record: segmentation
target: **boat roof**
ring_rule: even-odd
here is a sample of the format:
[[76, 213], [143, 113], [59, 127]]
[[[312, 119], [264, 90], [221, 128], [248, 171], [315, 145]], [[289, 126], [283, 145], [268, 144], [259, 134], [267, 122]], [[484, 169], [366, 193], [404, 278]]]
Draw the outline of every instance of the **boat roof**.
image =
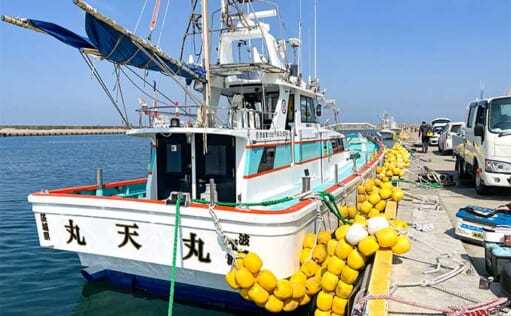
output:
[[[227, 135], [247, 139], [255, 139], [260, 138], [260, 140], [279, 139], [290, 139], [291, 130], [266, 130], [244, 129], [214, 128], [190, 127], [146, 127], [144, 128], [138, 128], [129, 130], [125, 133], [128, 135], [143, 137], [151, 137], [157, 134], [170, 134], [174, 133], [179, 134], [203, 134], [203, 133], [219, 135]], [[345, 135], [329, 129], [320, 128], [316, 131], [322, 132], [326, 140], [328, 137], [333, 138], [344, 138]], [[313, 130], [311, 129], [303, 129], [306, 130]], [[260, 136], [259, 134], [265, 134]]]
[[207, 134], [228, 135], [244, 138], [249, 138], [249, 130], [236, 129], [216, 128], [187, 127], [148, 127], [146, 128], [140, 128], [128, 130], [125, 134], [129, 135], [145, 137], [150, 137], [156, 134], [167, 134], [171, 133], [188, 134], [201, 134], [206, 132]]

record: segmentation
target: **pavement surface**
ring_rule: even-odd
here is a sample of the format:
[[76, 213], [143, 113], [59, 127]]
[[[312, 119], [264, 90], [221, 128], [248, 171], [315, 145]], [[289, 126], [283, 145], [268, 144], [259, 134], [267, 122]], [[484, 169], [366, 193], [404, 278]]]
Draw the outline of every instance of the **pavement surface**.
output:
[[[409, 235], [412, 240], [412, 251], [402, 256], [395, 256], [392, 273], [392, 282], [395, 286], [395, 295], [414, 302], [441, 309], [450, 306], [465, 306], [489, 300], [499, 296], [505, 296], [498, 283], [492, 283], [489, 289], [479, 289], [480, 277], [487, 277], [484, 265], [484, 250], [481, 246], [463, 242], [455, 237], [453, 228], [456, 222], [455, 214], [459, 208], [469, 205], [478, 205], [488, 207], [494, 207], [511, 202], [511, 192], [507, 190], [492, 190], [492, 194], [484, 197], [477, 195], [470, 181], [460, 183], [455, 176], [456, 185], [435, 189], [422, 189], [411, 183], [402, 184], [403, 189], [409, 193], [407, 200], [400, 202], [398, 217], [416, 226], [409, 228]], [[449, 155], [440, 155], [433, 146], [427, 154], [417, 153], [415, 162], [411, 167], [407, 176], [408, 180], [416, 180], [414, 172], [424, 165], [438, 172], [454, 175], [454, 158]], [[441, 312], [397, 303], [389, 302], [389, 315], [441, 315]], [[435, 203], [423, 203], [409, 196], [418, 197]], [[440, 260], [441, 268], [435, 272], [437, 260]], [[511, 315], [510, 310], [505, 310], [500, 315]], [[448, 277], [447, 272], [452, 272], [454, 276]], [[460, 272], [455, 274], [457, 266]]]

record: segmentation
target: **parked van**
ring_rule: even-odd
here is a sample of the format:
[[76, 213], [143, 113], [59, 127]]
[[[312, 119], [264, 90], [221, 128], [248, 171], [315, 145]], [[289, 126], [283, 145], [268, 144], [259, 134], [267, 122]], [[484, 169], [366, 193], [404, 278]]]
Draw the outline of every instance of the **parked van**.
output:
[[436, 118], [431, 121], [432, 130], [433, 132], [433, 136], [429, 138], [429, 145], [438, 145], [439, 137], [443, 129], [451, 120], [447, 118]]
[[464, 127], [464, 122], [451, 122], [445, 125], [439, 137], [438, 143], [439, 153], [451, 152], [453, 149], [453, 135], [462, 135], [462, 130]]
[[506, 96], [504, 97], [496, 97], [470, 103], [467, 114], [466, 125], [462, 139], [453, 141], [460, 144], [455, 147], [456, 165], [456, 170], [461, 178], [469, 176], [474, 178], [476, 193], [485, 194], [490, 186], [506, 187], [511, 188], [511, 97]]

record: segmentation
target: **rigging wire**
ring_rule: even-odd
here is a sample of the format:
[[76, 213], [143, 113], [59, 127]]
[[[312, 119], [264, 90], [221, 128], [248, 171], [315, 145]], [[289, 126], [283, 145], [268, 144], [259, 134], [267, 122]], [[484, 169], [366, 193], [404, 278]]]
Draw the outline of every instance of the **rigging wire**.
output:
[[[131, 83], [142, 93], [153, 100], [166, 105], [169, 106], [176, 106], [177, 102], [171, 99], [161, 92], [160, 90], [156, 89], [156, 90], [159, 94], [170, 102], [170, 103], [157, 99], [153, 96], [147, 92], [137, 84], [135, 83], [133, 79], [129, 77], [127, 73], [121, 68], [120, 69], [121, 71], [130, 82]], [[127, 69], [135, 75], [147, 85], [151, 85], [150, 82], [149, 82], [140, 75], [130, 68], [126, 67]]]
[[117, 87], [116, 92], [116, 99], [120, 96], [124, 112], [124, 114], [128, 121], [129, 121], [129, 117], [128, 117], [126, 105], [124, 96], [121, 85], [120, 79], [120, 75], [119, 68], [120, 70], [120, 65], [116, 64], [114, 64], [114, 66], [116, 78]]
[[81, 53], [82, 57], [92, 72], [94, 76], [100, 85], [103, 89], [105, 93], [110, 100], [114, 107], [117, 111], [121, 117], [121, 118], [125, 124], [129, 129], [130, 125], [130, 124], [126, 117], [125, 118], [122, 112], [119, 108], [115, 100], [96, 68], [89, 57], [89, 56], [84, 53], [80, 50], [80, 55]]
[[134, 31], [135, 35], [137, 31], [139, 26], [144, 12], [148, 2], [148, 0], [145, 0], [145, 1], [141, 10], [137, 19], [137, 21], [135, 25]]
[[158, 47], [160, 45], [160, 41], [163, 33], [166, 20], [169, 6], [170, 0], [167, 0], [166, 6], [165, 10], [164, 15], [161, 26], [160, 27], [160, 32], [158, 38], [157, 43]]

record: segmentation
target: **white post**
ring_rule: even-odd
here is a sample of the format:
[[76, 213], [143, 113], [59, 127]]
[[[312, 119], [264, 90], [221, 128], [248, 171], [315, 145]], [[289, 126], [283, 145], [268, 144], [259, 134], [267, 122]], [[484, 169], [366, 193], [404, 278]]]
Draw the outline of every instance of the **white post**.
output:
[[191, 136], [191, 160], [192, 166], [191, 170], [192, 182], [192, 199], [197, 199], [197, 192], [196, 188], [197, 182], [196, 176], [197, 178], [196, 165], [196, 144], [195, 137], [196, 134], [192, 133]]

